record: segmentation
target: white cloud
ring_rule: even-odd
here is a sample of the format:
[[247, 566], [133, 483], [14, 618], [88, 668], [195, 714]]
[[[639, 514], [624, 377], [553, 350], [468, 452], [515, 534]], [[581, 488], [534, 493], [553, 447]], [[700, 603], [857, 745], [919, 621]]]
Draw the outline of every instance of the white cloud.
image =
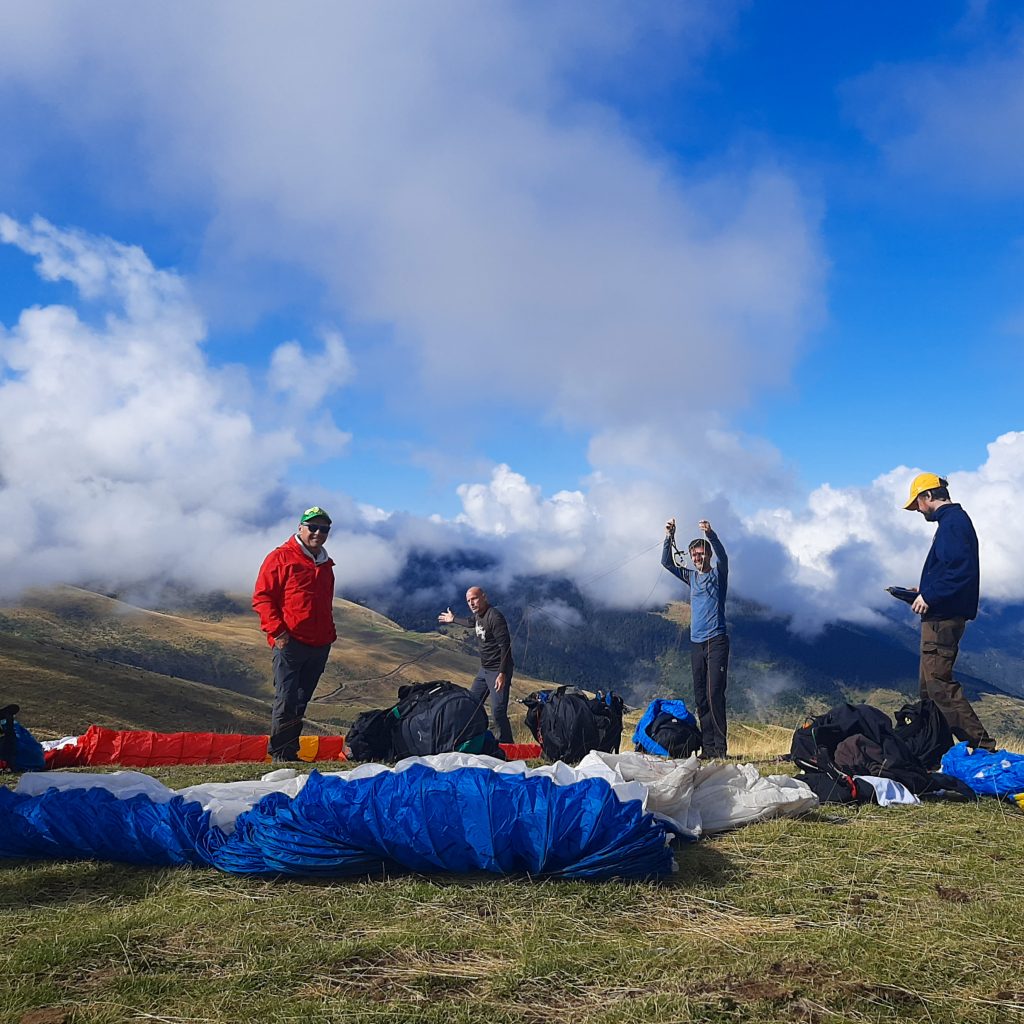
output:
[[351, 381], [354, 370], [347, 348], [341, 335], [335, 331], [324, 332], [322, 352], [315, 356], [295, 340], [288, 341], [277, 347], [272, 354], [270, 370], [270, 384], [273, 389], [288, 395], [295, 401], [306, 406], [318, 405], [330, 394]]
[[[767, 510], [751, 518], [748, 525], [753, 532], [779, 543], [790, 558], [792, 581], [800, 587], [771, 601], [793, 609], [809, 626], [839, 618], [871, 622], [872, 612], [892, 601], [883, 588], [889, 585], [915, 586], [935, 528], [916, 513], [904, 510], [911, 480], [922, 469], [901, 467], [883, 474], [867, 488], [833, 488], [826, 485], [811, 493], [806, 510], [798, 514], [785, 509]], [[976, 470], [949, 473], [951, 497], [968, 511], [979, 535], [983, 600], [1024, 601], [1024, 581], [1019, 570], [1024, 553], [1024, 523], [1015, 511], [1015, 496], [1024, 485], [1024, 431], [1004, 434], [988, 446], [988, 460]], [[943, 472], [943, 467], [923, 467], [929, 471]]]
[[529, 607], [528, 613], [531, 617], [538, 616], [544, 620], [557, 631], [562, 631], [583, 625], [583, 618], [579, 611], [561, 600], [548, 600]]
[[[148, 203], [168, 217], [175, 208], [214, 210], [202, 235], [207, 295], [222, 292], [246, 312], [282, 300], [277, 266], [300, 267], [324, 284], [331, 301], [356, 323], [386, 324], [392, 340], [387, 388], [392, 401], [428, 417], [453, 405], [510, 403], [595, 430], [649, 424], [699, 436], [708, 416], [722, 417], [757, 393], [785, 382], [806, 331], [818, 316], [824, 268], [815, 209], [791, 176], [770, 161], [685, 170], [634, 138], [594, 84], [600, 68], [615, 67], [620, 82], [651, 77], [653, 46], [669, 67], [687, 69], [729, 30], [734, 3], [488, 5], [452, 0], [433, 4], [181, 4], [172, 9], [113, 3], [89, 10], [40, 4], [0, 17], [0, 81], [31, 95], [52, 113], [51, 129], [77, 139], [93, 184], [112, 203], [130, 168], [132, 203]], [[713, 356], [714, 388], [689, 388], [684, 370]], [[289, 381], [299, 355], [285, 347], [276, 360]], [[26, 125], [16, 142], [28, 152], [37, 144], [35, 126]], [[251, 276], [242, 302], [236, 284]]]
[[[769, 160], [682, 167], [631, 134], [600, 93], [580, 85], [608, 64], [643, 78], [641, 38], [658, 37], [676, 65], [690, 66], [728, 29], [731, 3], [490, 5], [453, 0], [429, 4], [251, 3], [0, 7], [0, 100], [11, 115], [5, 144], [20, 154], [2, 173], [27, 174], [54, 133], [78, 156], [78, 187], [113, 207], [155, 210], [162, 223], [184, 216], [198, 235], [200, 288], [249, 318], [293, 298], [276, 273], [281, 266], [306, 273], [345, 319], [347, 341], [361, 357], [356, 379], [346, 340], [327, 331], [321, 350], [288, 340], [269, 355], [268, 389], [239, 368], [213, 369], [203, 354], [206, 322], [180, 276], [154, 268], [142, 250], [47, 225], [0, 220], [1, 237], [37, 257], [43, 277], [67, 280], [110, 311], [102, 324], [68, 306], [27, 310], [0, 339], [0, 563], [7, 588], [68, 578], [178, 577], [213, 586], [245, 586], [263, 554], [291, 524], [279, 510], [332, 499], [345, 512], [333, 537], [350, 583], [387, 580], [412, 544], [442, 550], [468, 536], [501, 554], [506, 571], [567, 573], [606, 602], [627, 606], [679, 592], [657, 561], [664, 520], [711, 518], [730, 548], [735, 589], [792, 612], [806, 629], [834, 616], [869, 619], [885, 600], [882, 585], [916, 580], [929, 531], [896, 500], [912, 470], [895, 470], [862, 490], [820, 488], [804, 512], [787, 511], [797, 490], [778, 451], [730, 429], [730, 415], [755, 393], [783, 385], [820, 308], [825, 266], [818, 237], [818, 210], [791, 175]], [[332, 400], [352, 380], [427, 418], [472, 404], [565, 418], [591, 431], [592, 478], [550, 497], [509, 466], [462, 478], [463, 514], [455, 525], [358, 510], [343, 494], [296, 497], [284, 481], [297, 464], [345, 448]], [[1020, 132], [999, 134], [994, 122], [1017, 123], [1019, 60], [1009, 52], [960, 75], [876, 78], [903, 99], [897, 128], [871, 122], [898, 162], [960, 166], [971, 139], [991, 167], [1019, 168]], [[986, 596], [1024, 597], [1013, 573], [1024, 550], [1010, 507], [1020, 482], [1020, 435], [1005, 435], [979, 470], [953, 477], [982, 534]], [[366, 381], [359, 331], [369, 325], [378, 348], [378, 377]], [[993, 91], [999, 118], [978, 111], [981, 93]], [[402, 526], [400, 542], [384, 544], [372, 530]], [[11, 111], [27, 96], [33, 116], [20, 123]], [[694, 385], [695, 367], [712, 383]]]
[[37, 257], [39, 273], [51, 280], [68, 279], [106, 314], [94, 324], [66, 305], [26, 309], [11, 328], [0, 328], [0, 531], [0, 576], [4, 593], [57, 581], [131, 581], [165, 578], [212, 586], [244, 587], [270, 542], [279, 543], [292, 515], [268, 531], [267, 522], [289, 502], [284, 471], [306, 453], [297, 438], [319, 414], [315, 405], [277, 429], [260, 431], [244, 399], [263, 406], [262, 398], [208, 365], [202, 350], [205, 328], [181, 277], [155, 268], [141, 250], [78, 232], [62, 231], [39, 219], [26, 227], [5, 216], [0, 217], [0, 238]]
[[[696, 519], [707, 516], [728, 548], [732, 591], [790, 617], [794, 629], [811, 634], [833, 620], [881, 624], [881, 611], [895, 608], [886, 585], [915, 586], [935, 527], [903, 508], [911, 479], [921, 470], [898, 466], [861, 489], [823, 485], [811, 493], [802, 511], [781, 506], [748, 513], [738, 511], [735, 497], [725, 494], [709, 499], [665, 478], [617, 479], [614, 469], [596, 474], [586, 490], [544, 498], [539, 489], [505, 466], [498, 466], [488, 482], [459, 487], [465, 510], [459, 520], [485, 536], [502, 552], [506, 573], [555, 573], [568, 576], [592, 596], [614, 606], [653, 605], [684, 594], [682, 589], [659, 565], [664, 520], [675, 513], [684, 537], [697, 536]], [[979, 533], [983, 575], [983, 599], [990, 601], [1024, 601], [1024, 582], [1018, 569], [1024, 557], [1024, 521], [1015, 514], [1014, 495], [1024, 490], [1024, 432], [1005, 434], [990, 445], [988, 460], [977, 470], [949, 474], [952, 496], [968, 510]], [[737, 480], [750, 471], [745, 454]]]
[[519, 533], [553, 532], [563, 536], [580, 536], [591, 517], [587, 510], [583, 494], [578, 491], [561, 491], [549, 499], [541, 499], [539, 487], [529, 484], [524, 477], [503, 464], [495, 468], [488, 484], [463, 484], [456, 489], [465, 510], [456, 520], [467, 524], [480, 533], [502, 536]]
[[[329, 414], [317, 405], [267, 431], [251, 412], [267, 403], [259, 389], [209, 365], [203, 353], [204, 327], [182, 278], [154, 267], [141, 251], [37, 222], [27, 228], [3, 217], [1, 237], [40, 259], [46, 276], [85, 283], [103, 318], [93, 324], [70, 306], [33, 307], [0, 333], [0, 576], [7, 596], [26, 586], [63, 581], [142, 585], [158, 579], [246, 590], [263, 555], [293, 528], [294, 510], [316, 501], [329, 507], [337, 525], [330, 544], [345, 590], [385, 586], [397, 577], [409, 552], [479, 548], [495, 556], [501, 577], [531, 573], [567, 576], [593, 597], [618, 608], [654, 605], [682, 592], [659, 564], [664, 520], [674, 514], [685, 537], [700, 517], [710, 518], [729, 550], [733, 591], [792, 615], [796, 629], [813, 630], [834, 618], [873, 623], [889, 601], [883, 586], [916, 582], [933, 528], [902, 508], [915, 468], [898, 467], [863, 488], [819, 487], [796, 512], [786, 503], [791, 488], [777, 451], [711, 427], [699, 444], [699, 460], [678, 436], [649, 430], [603, 434], [590, 448], [594, 471], [580, 488], [548, 495], [504, 463], [492, 469], [489, 479], [459, 486], [464, 511], [452, 522], [422, 519], [355, 503], [344, 494], [299, 492], [286, 483], [289, 470], [308, 466], [309, 452], [296, 435], [330, 431]], [[971, 513], [981, 538], [984, 597], [988, 600], [1023, 601], [1024, 520], [1016, 514], [1017, 495], [1024, 491], [1024, 431], [994, 440], [981, 468], [948, 474], [954, 495]], [[758, 512], [747, 511], [745, 483], [778, 503]]]

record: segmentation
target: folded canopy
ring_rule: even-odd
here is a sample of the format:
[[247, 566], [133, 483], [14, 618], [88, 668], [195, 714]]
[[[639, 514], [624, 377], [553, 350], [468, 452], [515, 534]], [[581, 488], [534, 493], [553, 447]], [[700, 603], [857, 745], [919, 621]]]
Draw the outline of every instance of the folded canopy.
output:
[[472, 872], [592, 879], [658, 877], [674, 870], [667, 823], [646, 812], [641, 800], [622, 800], [604, 778], [584, 778], [566, 786], [545, 775], [496, 771], [481, 765], [444, 771], [423, 760], [400, 771], [323, 775], [313, 772], [295, 797], [273, 791], [236, 819], [231, 832], [217, 826], [201, 802], [171, 793], [165, 802], [151, 790], [122, 799], [101, 784], [82, 788], [50, 788], [36, 796], [0, 789], [0, 856], [26, 858], [88, 858], [157, 865], [206, 864], [232, 873], [348, 876], [390, 870]]
[[[93, 725], [81, 736], [45, 751], [46, 768], [53, 769], [93, 766], [151, 767], [184, 764], [219, 764], [268, 761], [268, 736], [193, 732], [165, 733], [136, 730], [113, 730]], [[308, 763], [346, 760], [344, 749], [345, 736], [301, 736], [298, 757]], [[537, 744], [501, 745], [508, 760], [538, 758], [541, 752]]]

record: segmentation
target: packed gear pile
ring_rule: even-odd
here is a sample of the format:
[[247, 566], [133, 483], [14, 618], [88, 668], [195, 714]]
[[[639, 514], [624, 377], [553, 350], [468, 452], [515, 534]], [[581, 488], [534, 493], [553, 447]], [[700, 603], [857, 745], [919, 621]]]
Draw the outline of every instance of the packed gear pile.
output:
[[931, 700], [926, 699], [905, 706], [897, 713], [895, 726], [884, 711], [866, 704], [839, 704], [824, 714], [808, 720], [794, 732], [790, 757], [803, 772], [798, 777], [812, 788], [824, 803], [866, 802], [877, 798], [877, 788], [869, 779], [893, 780], [913, 795], [969, 799], [975, 794], [957, 778], [935, 771], [942, 756], [952, 744], [952, 735], [941, 713]]
[[618, 752], [621, 741], [624, 701], [617, 693], [601, 691], [592, 694], [577, 687], [564, 686], [553, 690], [535, 691], [521, 701], [527, 708], [526, 723], [542, 749], [543, 756], [550, 761], [578, 762], [590, 751]]

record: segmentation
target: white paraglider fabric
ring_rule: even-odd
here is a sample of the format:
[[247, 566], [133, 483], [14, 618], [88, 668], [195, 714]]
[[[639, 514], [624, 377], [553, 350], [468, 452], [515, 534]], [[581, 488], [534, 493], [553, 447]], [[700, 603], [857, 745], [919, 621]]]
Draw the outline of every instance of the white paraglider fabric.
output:
[[[818, 805], [818, 800], [808, 786], [788, 776], [761, 776], [753, 765], [701, 764], [695, 756], [675, 760], [632, 752], [617, 754], [592, 751], [575, 767], [562, 762], [531, 768], [521, 761], [506, 762], [482, 755], [451, 753], [405, 759], [394, 766], [366, 763], [346, 772], [330, 773], [332, 777], [354, 781], [387, 772], [402, 772], [419, 763], [443, 773], [461, 768], [481, 768], [504, 774], [548, 777], [558, 786], [570, 785], [588, 778], [603, 778], [620, 801], [639, 800], [645, 809], [670, 824], [677, 833], [691, 839], [779, 816], [796, 816]], [[309, 775], [285, 767], [263, 775], [260, 779], [226, 783], [203, 783], [175, 791], [150, 776], [134, 771], [93, 774], [77, 772], [25, 773], [14, 791], [27, 795], [39, 795], [50, 789], [84, 789], [100, 786], [123, 800], [143, 793], [157, 803], [165, 803], [177, 794], [211, 812], [213, 824], [230, 833], [239, 814], [254, 807], [262, 798], [276, 791], [294, 798], [304, 786]]]

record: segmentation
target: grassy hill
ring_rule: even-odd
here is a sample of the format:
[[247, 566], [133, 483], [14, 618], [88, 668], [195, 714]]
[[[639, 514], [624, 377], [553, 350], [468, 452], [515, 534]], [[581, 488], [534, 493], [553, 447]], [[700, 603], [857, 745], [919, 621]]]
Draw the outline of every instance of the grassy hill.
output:
[[5, 635], [0, 640], [0, 698], [21, 706], [21, 719], [39, 740], [81, 734], [91, 723], [110, 728], [155, 729], [162, 731], [205, 731], [265, 734], [269, 720], [269, 706], [263, 701], [207, 685], [176, 679], [159, 673], [98, 659], [89, 655], [17, 636]]
[[[268, 727], [272, 694], [271, 653], [245, 600], [239, 597], [183, 601], [180, 608], [149, 610], [91, 591], [66, 586], [28, 594], [15, 605], [0, 606], [0, 699], [21, 704], [23, 721], [42, 739], [77, 733], [93, 723], [110, 727], [262, 733]], [[466, 630], [416, 632], [364, 606], [338, 598], [333, 607], [339, 638], [307, 715], [307, 731], [343, 732], [360, 711], [393, 703], [399, 684], [441, 678], [468, 684], [479, 667], [475, 638]], [[888, 668], [876, 662], [853, 681], [807, 678], [808, 646], [802, 646], [799, 659], [786, 646], [791, 640], [743, 618], [734, 629], [734, 647], [744, 653], [733, 658], [730, 686], [732, 722], [766, 720], [780, 726], [775, 750], [767, 750], [760, 738], [749, 749], [735, 746], [742, 734], [734, 727], [734, 752], [751, 757], [785, 752], [792, 728], [807, 714], [817, 714], [843, 699], [865, 700], [891, 712], [903, 704], [909, 693], [886, 684]], [[663, 613], [644, 616], [651, 625], [640, 632], [660, 680], [650, 694], [689, 696], [689, 652], [681, 639], [688, 625], [689, 605], [673, 602]], [[1024, 701], [1004, 694], [972, 689], [972, 698], [991, 731], [1013, 750], [1024, 745]], [[548, 679], [516, 673], [513, 697], [555, 684]], [[831, 647], [825, 638], [811, 651], [821, 661], [856, 641], [844, 632]], [[529, 739], [519, 706], [510, 713], [518, 739]], [[560, 637], [568, 652], [587, 638], [568, 631]], [[905, 651], [896, 651], [901, 665], [914, 659]], [[555, 659], [540, 659], [537, 664], [555, 667]]]
[[[23, 721], [42, 739], [77, 733], [92, 723], [113, 727], [182, 730], [265, 732], [272, 695], [271, 652], [253, 614], [240, 599], [226, 601], [214, 611], [188, 614], [146, 610], [81, 588], [63, 587], [29, 594], [16, 605], [0, 606], [0, 699], [21, 705]], [[370, 609], [339, 599], [333, 604], [339, 637], [306, 719], [331, 733], [344, 729], [360, 711], [393, 703], [400, 684], [442, 678], [468, 685], [480, 666], [472, 645], [440, 633], [412, 633]], [[513, 697], [551, 683], [527, 676], [514, 678]]]

